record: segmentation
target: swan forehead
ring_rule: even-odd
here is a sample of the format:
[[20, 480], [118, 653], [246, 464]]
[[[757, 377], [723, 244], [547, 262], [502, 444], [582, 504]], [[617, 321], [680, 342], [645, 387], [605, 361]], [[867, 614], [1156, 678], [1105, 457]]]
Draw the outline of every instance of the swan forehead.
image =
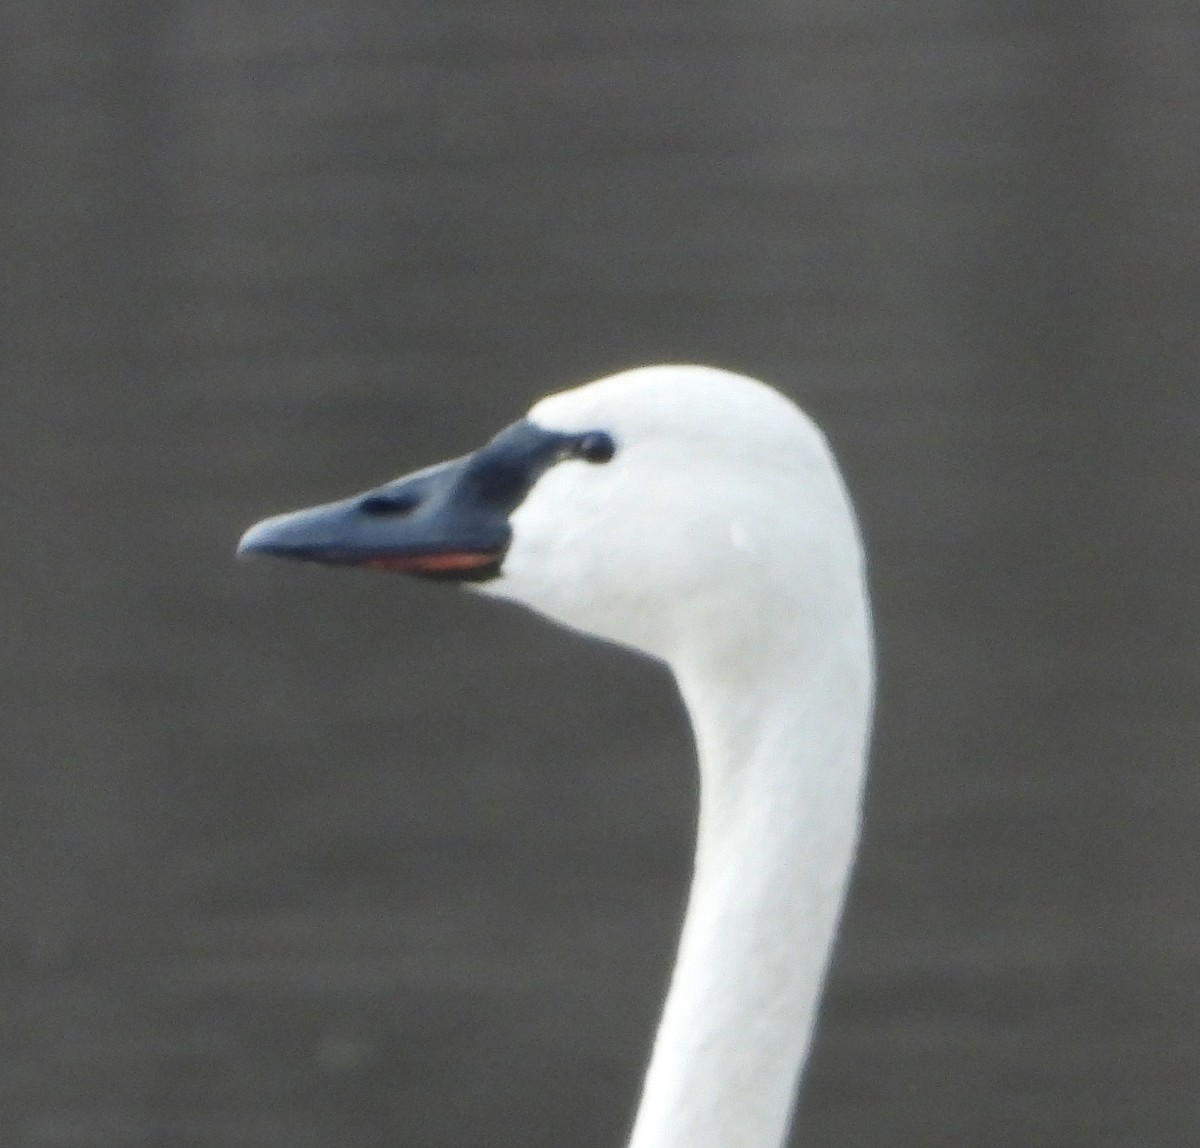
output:
[[823, 441], [815, 427], [790, 400], [765, 384], [714, 367], [664, 365], [631, 370], [543, 398], [529, 412], [530, 421], [550, 431], [573, 432], [584, 428], [606, 429], [625, 447], [646, 441], [673, 442], [694, 446], [720, 446], [723, 450], [751, 454], [778, 448], [794, 451], [798, 447], [823, 449]]

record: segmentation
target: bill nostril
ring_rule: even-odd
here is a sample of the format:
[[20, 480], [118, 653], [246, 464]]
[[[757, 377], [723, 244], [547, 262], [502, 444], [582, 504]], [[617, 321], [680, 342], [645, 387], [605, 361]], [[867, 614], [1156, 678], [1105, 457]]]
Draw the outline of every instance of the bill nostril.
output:
[[362, 513], [371, 517], [397, 517], [407, 515], [413, 512], [419, 504], [419, 500], [411, 494], [386, 494], [378, 493], [365, 496], [359, 501], [359, 508]]

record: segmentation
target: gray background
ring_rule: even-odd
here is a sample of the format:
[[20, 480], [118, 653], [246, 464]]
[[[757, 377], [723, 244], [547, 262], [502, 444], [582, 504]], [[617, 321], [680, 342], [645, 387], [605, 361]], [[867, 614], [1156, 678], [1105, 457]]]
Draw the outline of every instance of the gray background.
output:
[[0, 740], [0, 1143], [13, 1148], [548, 1148], [617, 1146], [626, 1128], [668, 967], [687, 870], [694, 789], [687, 727], [664, 671], [498, 604], [393, 578], [230, 560], [240, 529], [263, 514], [347, 493], [477, 444], [542, 393], [629, 365], [666, 359], [704, 360], [766, 377], [800, 400], [831, 433], [857, 499], [872, 554], [883, 682], [866, 839], [795, 1142], [844, 1148], [1168, 1148], [1194, 1145], [1200, 1120], [1200, 773], [1196, 770], [1200, 216], [1200, 18], [1193, 0], [639, 3], [10, 0], [0, 5], [0, 385], [3, 389], [3, 734]]

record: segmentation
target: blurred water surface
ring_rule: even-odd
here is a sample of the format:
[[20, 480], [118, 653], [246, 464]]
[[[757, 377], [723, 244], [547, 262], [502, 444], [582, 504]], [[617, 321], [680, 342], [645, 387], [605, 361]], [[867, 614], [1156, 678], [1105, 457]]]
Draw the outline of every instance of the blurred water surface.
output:
[[669, 964], [687, 872], [694, 793], [688, 731], [665, 673], [489, 601], [387, 578], [230, 561], [240, 529], [263, 514], [346, 493], [477, 444], [544, 392], [643, 361], [697, 359], [761, 375], [799, 399], [831, 433], [859, 506], [872, 555], [883, 685], [865, 845], [794, 1141], [850, 1148], [1183, 1148], [1197, 1142], [1200, 1013], [1195, 505], [1200, 228], [1200, 13], [1185, 2], [690, 4], [118, 2], [0, 5], [4, 500], [0, 981], [7, 1051], [0, 1074], [0, 1140], [17, 1148], [469, 1148], [621, 1144]]

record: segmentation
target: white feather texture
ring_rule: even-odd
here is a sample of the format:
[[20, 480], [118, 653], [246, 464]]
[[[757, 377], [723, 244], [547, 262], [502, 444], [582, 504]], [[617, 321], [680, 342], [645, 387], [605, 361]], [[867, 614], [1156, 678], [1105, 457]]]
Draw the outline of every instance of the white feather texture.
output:
[[821, 432], [793, 403], [762, 383], [705, 366], [658, 366], [633, 370], [546, 398], [528, 416], [547, 430], [577, 433], [606, 430], [617, 444], [614, 459], [601, 465], [565, 460], [543, 475], [511, 517], [513, 536], [500, 577], [479, 589], [524, 603], [562, 623], [666, 660], [676, 677], [695, 731], [701, 786], [694, 878], [674, 971], [630, 1144], [632, 1148], [778, 1148], [786, 1136], [798, 1077], [805, 1058], [856, 845], [873, 693], [872, 642], [862, 547], [854, 515], [836, 464]]

